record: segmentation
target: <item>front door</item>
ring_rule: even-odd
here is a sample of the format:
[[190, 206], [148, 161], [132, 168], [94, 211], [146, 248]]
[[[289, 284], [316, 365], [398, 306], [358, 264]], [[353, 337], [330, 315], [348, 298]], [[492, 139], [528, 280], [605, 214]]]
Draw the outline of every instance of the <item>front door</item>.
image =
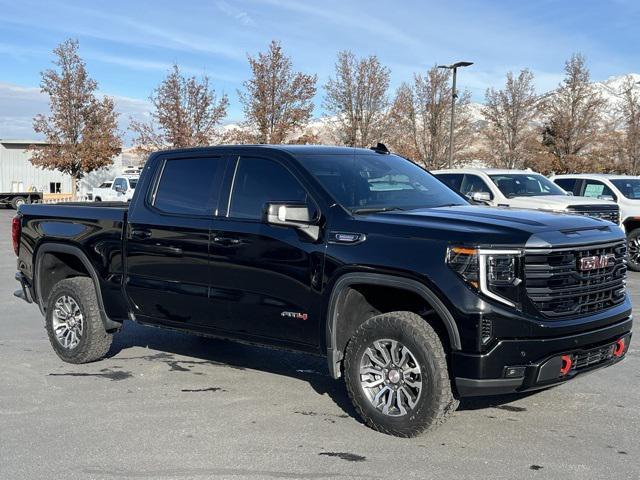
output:
[[282, 164], [272, 159], [252, 157], [243, 157], [237, 160], [226, 217], [214, 219], [210, 247], [212, 272], [211, 285], [212, 300], [216, 300], [216, 294], [228, 301], [231, 307], [231, 318], [223, 328], [241, 336], [258, 336], [268, 340], [291, 342], [298, 344], [318, 345], [318, 289], [320, 285], [325, 246], [295, 228], [269, 225], [265, 221], [265, 205], [269, 202], [303, 202], [310, 206], [316, 216], [317, 208], [305, 189], [292, 173]]
[[225, 304], [212, 309], [209, 299], [209, 240], [211, 224], [216, 211], [221, 184], [227, 162], [224, 157], [185, 157], [168, 158], [159, 164], [148, 198], [137, 198], [129, 220], [127, 236], [127, 271], [126, 290], [136, 316], [139, 320], [185, 327], [210, 326], [226, 316], [228, 309]]

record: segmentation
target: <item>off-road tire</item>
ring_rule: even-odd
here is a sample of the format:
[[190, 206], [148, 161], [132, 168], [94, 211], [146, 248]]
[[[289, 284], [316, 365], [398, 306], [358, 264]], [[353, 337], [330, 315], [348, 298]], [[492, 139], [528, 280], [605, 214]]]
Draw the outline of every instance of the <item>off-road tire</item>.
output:
[[[453, 396], [447, 365], [446, 355], [439, 337], [430, 325], [420, 316], [411, 312], [399, 311], [374, 316], [359, 326], [347, 345], [344, 362], [344, 375], [348, 394], [357, 412], [368, 426], [383, 433], [401, 437], [413, 437], [442, 424], [456, 409], [459, 403]], [[414, 355], [421, 368], [423, 383], [422, 392], [414, 409], [402, 416], [389, 416], [376, 409], [366, 395], [360, 381], [360, 363], [367, 347], [377, 340], [382, 339], [396, 340], [406, 346]]]
[[[60, 281], [53, 288], [49, 296], [45, 321], [45, 325], [51, 345], [58, 356], [65, 362], [79, 364], [92, 362], [103, 358], [107, 353], [110, 347], [113, 335], [106, 332], [100, 313], [96, 292], [92, 279], [87, 277], [75, 277]], [[82, 314], [84, 325], [82, 335], [77, 346], [70, 349], [63, 347], [57, 340], [53, 326], [53, 316], [54, 306], [57, 300], [65, 295], [73, 298], [78, 305]]]

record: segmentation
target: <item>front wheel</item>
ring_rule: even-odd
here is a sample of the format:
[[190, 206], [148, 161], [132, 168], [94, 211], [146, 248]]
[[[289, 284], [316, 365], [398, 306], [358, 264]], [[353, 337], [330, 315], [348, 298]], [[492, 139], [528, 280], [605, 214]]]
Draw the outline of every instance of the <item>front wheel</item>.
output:
[[628, 268], [633, 271], [640, 271], [640, 228], [637, 228], [628, 233], [627, 238], [627, 251], [628, 255], [627, 262]]
[[356, 330], [346, 349], [344, 371], [348, 393], [356, 409], [367, 425], [381, 432], [402, 437], [413, 437], [442, 423], [457, 408], [458, 402], [453, 398], [445, 353], [439, 338], [431, 326], [420, 316], [411, 312], [392, 312], [370, 318]]
[[59, 357], [66, 362], [78, 364], [92, 362], [105, 356], [109, 349], [112, 341], [112, 335], [106, 332], [100, 313], [95, 289], [92, 280], [87, 277], [76, 277], [60, 281], [53, 288], [49, 297], [46, 314], [46, 327], [51, 345]]

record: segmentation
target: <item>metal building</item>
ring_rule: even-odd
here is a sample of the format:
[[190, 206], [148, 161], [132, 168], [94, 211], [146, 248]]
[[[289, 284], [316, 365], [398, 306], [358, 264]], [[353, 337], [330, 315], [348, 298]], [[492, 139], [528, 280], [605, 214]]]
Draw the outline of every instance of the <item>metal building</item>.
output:
[[48, 170], [37, 167], [31, 164], [30, 159], [31, 155], [28, 149], [29, 145], [46, 145], [44, 141], [24, 140], [8, 140], [0, 139], [0, 192], [16, 192], [37, 191], [45, 193], [71, 193], [71, 177], [55, 170]]
[[[43, 192], [45, 199], [49, 196], [54, 197], [59, 196], [63, 198], [71, 194], [71, 177], [59, 171], [39, 168], [31, 164], [29, 146], [36, 145], [46, 145], [46, 142], [33, 140], [14, 140], [0, 139], [0, 192], [21, 192], [34, 191]], [[126, 167], [135, 166], [141, 166], [144, 160], [130, 149], [123, 151], [114, 158], [114, 162], [112, 166], [92, 172], [80, 181], [78, 187], [78, 194], [82, 198], [94, 187], [121, 174]]]

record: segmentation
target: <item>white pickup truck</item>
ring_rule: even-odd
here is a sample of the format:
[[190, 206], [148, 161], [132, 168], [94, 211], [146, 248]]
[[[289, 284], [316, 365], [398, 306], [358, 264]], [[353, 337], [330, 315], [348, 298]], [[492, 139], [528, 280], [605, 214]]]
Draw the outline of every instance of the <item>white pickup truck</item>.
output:
[[485, 169], [469, 169], [438, 170], [432, 173], [451, 188], [463, 194], [473, 201], [493, 206], [499, 206], [540, 210], [562, 213], [587, 215], [620, 224], [620, 214], [618, 206], [610, 199], [591, 198], [576, 196], [571, 192], [566, 191], [542, 175], [534, 172], [521, 170]]
[[552, 181], [567, 191], [590, 198], [602, 198], [609, 199], [617, 203], [619, 207], [621, 224], [625, 231], [627, 237], [628, 255], [628, 266], [631, 270], [640, 271], [640, 177], [636, 176], [605, 174], [566, 174], [551, 177]]
[[91, 199], [96, 202], [107, 201], [119, 201], [126, 202], [130, 201], [133, 196], [139, 177], [125, 176], [114, 177], [114, 180], [110, 182], [105, 182], [98, 187], [93, 188], [91, 194]]

